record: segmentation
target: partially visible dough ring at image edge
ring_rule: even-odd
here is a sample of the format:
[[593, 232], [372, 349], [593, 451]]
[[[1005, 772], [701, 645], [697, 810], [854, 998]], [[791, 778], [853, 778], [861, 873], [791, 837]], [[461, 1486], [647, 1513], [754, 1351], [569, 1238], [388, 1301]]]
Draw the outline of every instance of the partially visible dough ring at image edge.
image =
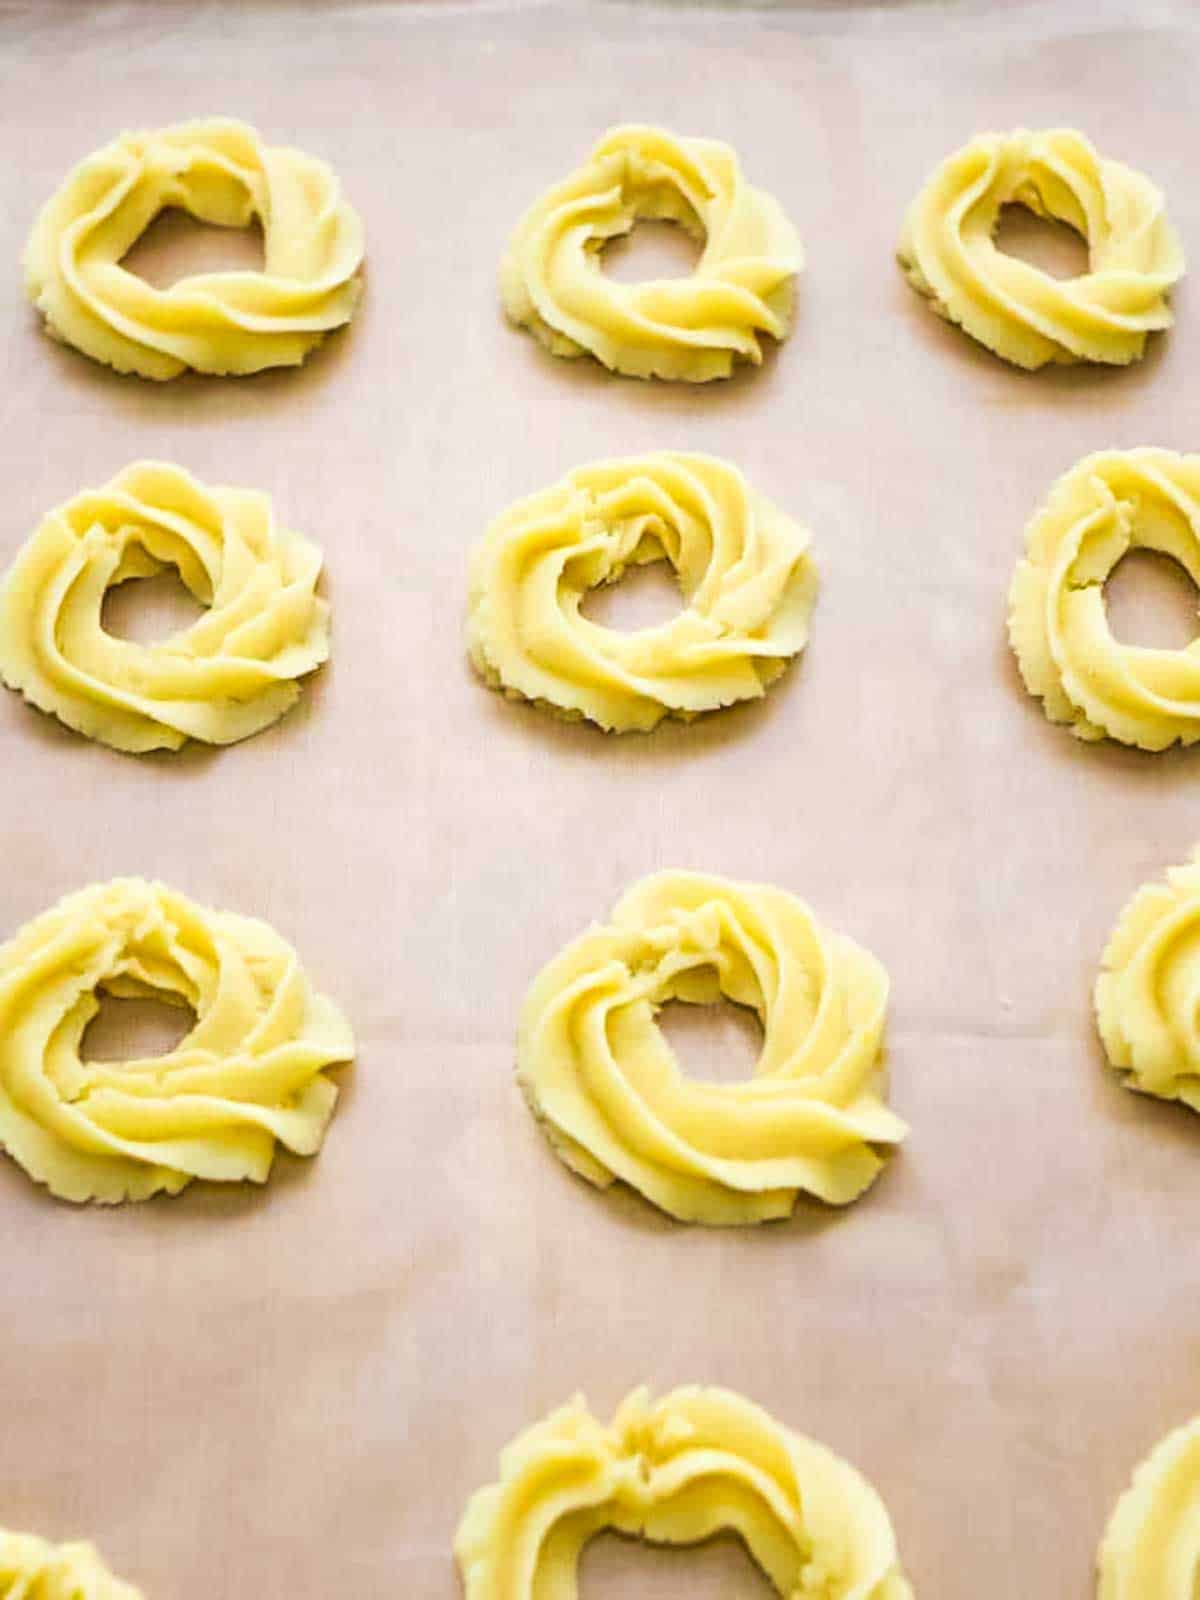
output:
[[1123, 908], [1106, 946], [1094, 991], [1095, 1016], [1108, 1060], [1131, 1090], [1167, 1100], [1177, 1100], [1200, 1113], [1200, 1033], [1197, 1029], [1196, 998], [1200, 991], [1200, 848], [1186, 864], [1168, 868], [1163, 880], [1142, 885]]
[[[1005, 360], [1029, 370], [1051, 363], [1128, 364], [1142, 356], [1149, 333], [1169, 328], [1173, 320], [1166, 294], [1184, 273], [1184, 257], [1160, 192], [1142, 173], [1100, 156], [1083, 134], [1066, 128], [1034, 132], [1022, 129], [1008, 134], [980, 134], [937, 167], [908, 209], [898, 252], [899, 261], [915, 290], [930, 299], [934, 310]], [[997, 248], [993, 238], [1003, 205], [1019, 202], [1036, 214], [1066, 223], [1084, 238], [1090, 254], [1087, 272], [1062, 280]]]
[[1017, 567], [1010, 590], [1008, 632], [1028, 692], [1042, 700], [1047, 717], [1087, 742], [1107, 738], [1152, 752], [1200, 741], [1200, 640], [1178, 650], [1126, 645], [1115, 638], [1107, 617], [1104, 584], [1125, 554], [1134, 549], [1148, 549], [1175, 559], [1200, 586], [1200, 455], [1181, 455], [1159, 448], [1099, 452], [1084, 459], [1059, 479], [1026, 530], [1026, 554]]
[[13, 1600], [143, 1600], [141, 1592], [112, 1574], [96, 1549], [87, 1542], [53, 1543], [36, 1535], [15, 1533], [0, 1527], [0, 1596]]
[[607, 1424], [594, 1417], [581, 1395], [520, 1434], [502, 1451], [498, 1480], [472, 1495], [456, 1533], [455, 1554], [467, 1600], [576, 1600], [579, 1557], [588, 1541], [607, 1530], [658, 1545], [692, 1546], [723, 1532], [735, 1533], [782, 1600], [913, 1600], [886, 1508], [866, 1478], [827, 1448], [788, 1429], [757, 1406], [727, 1389], [680, 1387], [654, 1402], [645, 1388], [632, 1392]]
[[[802, 1192], [834, 1205], [850, 1204], [876, 1180], [887, 1153], [908, 1131], [888, 1106], [883, 1044], [888, 978], [881, 964], [857, 943], [822, 926], [803, 901], [780, 889], [692, 872], [665, 871], [640, 880], [627, 891], [604, 925], [594, 925], [562, 950], [535, 978], [522, 1006], [518, 1039], [518, 1082], [553, 1148], [569, 1168], [602, 1189], [620, 1179], [677, 1220], [714, 1225], [750, 1224], [789, 1215]], [[756, 1011], [764, 1032], [761, 1053], [749, 1081], [728, 1083], [687, 1079], [655, 1018], [662, 1005], [673, 999], [705, 1005], [724, 998]]]
[[[301, 363], [329, 331], [348, 323], [358, 300], [364, 246], [362, 224], [328, 165], [292, 148], [266, 146], [254, 129], [236, 120], [215, 118], [122, 135], [78, 164], [42, 209], [23, 254], [27, 288], [53, 336], [120, 372], [166, 381], [189, 369], [215, 375], [240, 375]], [[185, 277], [166, 288], [155, 288], [120, 263], [160, 211], [179, 208], [204, 223], [243, 229], [257, 220], [263, 229], [264, 269], [208, 272]]]
[[[355, 1043], [348, 1023], [335, 1003], [312, 988], [293, 948], [263, 921], [203, 907], [159, 883], [130, 878], [92, 885], [68, 896], [26, 925], [0, 949], [0, 1146], [30, 1177], [64, 1201], [114, 1204], [178, 1192], [194, 1180], [265, 1183], [278, 1144], [307, 1157], [320, 1149], [338, 1095], [325, 1070], [351, 1061]], [[121, 998], [152, 998], [196, 1012], [195, 1024], [178, 1045], [164, 1055], [113, 1062], [84, 1059], [80, 1047], [103, 992]]]
[[1200, 1590], [1200, 1417], [1196, 1417], [1166, 1436], [1137, 1467], [1130, 1485], [1115, 1507], [1098, 1550], [1098, 1600], [1192, 1600]]
[[[179, 748], [189, 739], [222, 746], [253, 736], [284, 716], [299, 700], [302, 680], [329, 656], [329, 606], [315, 593], [323, 559], [317, 546], [277, 522], [270, 497], [250, 490], [205, 486], [178, 466], [142, 461], [128, 467], [100, 489], [83, 491], [45, 515], [0, 583], [0, 678], [35, 706], [86, 736], [126, 753]], [[103, 598], [111, 587], [171, 568], [206, 610], [192, 625], [151, 646], [116, 637], [103, 628]]]
[[[762, 363], [761, 334], [781, 341], [789, 331], [793, 280], [803, 266], [803, 252], [795, 230], [774, 198], [744, 181], [735, 151], [719, 141], [676, 136], [657, 127], [629, 125], [613, 128], [602, 137], [582, 166], [537, 199], [519, 222], [500, 266], [501, 295], [508, 317], [559, 357], [590, 354], [611, 370], [633, 377], [704, 382], [729, 376], [736, 362]], [[628, 232], [642, 219], [673, 220], [704, 245], [700, 259], [690, 276], [622, 284], [604, 272], [601, 253], [605, 245]]]
[[[806, 644], [817, 584], [808, 531], [754, 490], [736, 468], [714, 457], [666, 451], [579, 467], [554, 486], [517, 502], [496, 518], [470, 556], [468, 642], [471, 660], [489, 685], [572, 718], [584, 717], [608, 731], [649, 731], [666, 715], [686, 719], [742, 701], [760, 698]], [[656, 626], [627, 632], [600, 626], [581, 613], [581, 605], [589, 590], [618, 581], [628, 567], [665, 557], [680, 583], [684, 605], [679, 614]]]

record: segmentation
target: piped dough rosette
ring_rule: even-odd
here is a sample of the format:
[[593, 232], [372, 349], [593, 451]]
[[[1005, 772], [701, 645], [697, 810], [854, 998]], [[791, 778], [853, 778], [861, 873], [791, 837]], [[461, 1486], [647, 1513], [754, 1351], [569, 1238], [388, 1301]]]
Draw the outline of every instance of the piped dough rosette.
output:
[[0, 1529], [0, 1597], [4, 1600], [142, 1600], [141, 1592], [112, 1575], [96, 1550], [90, 1543], [73, 1542], [56, 1545], [34, 1535], [19, 1534]]
[[[551, 961], [532, 983], [520, 1017], [517, 1076], [529, 1104], [563, 1161], [601, 1189], [620, 1179], [677, 1219], [717, 1225], [753, 1223], [790, 1214], [801, 1191], [838, 1206], [856, 1199], [881, 1172], [883, 1152], [903, 1139], [907, 1127], [887, 1106], [882, 1047], [888, 984], [883, 966], [854, 942], [821, 926], [803, 902], [777, 888], [672, 870], [642, 879], [619, 902], [606, 925], [592, 927]], [[689, 1081], [655, 1020], [665, 1002], [714, 1003], [723, 997], [755, 1011], [763, 1027], [763, 1047], [751, 1081], [731, 1084]]]
[[1058, 481], [1026, 531], [1026, 554], [1016, 570], [1009, 597], [1009, 635], [1026, 688], [1042, 700], [1049, 720], [1067, 724], [1081, 740], [1109, 738], [1150, 751], [1200, 740], [1200, 641], [1180, 650], [1124, 645], [1114, 637], [1106, 615], [1104, 585], [1124, 555], [1135, 548], [1149, 549], [1173, 558], [1200, 584], [1200, 457], [1149, 448], [1089, 455]]
[[540, 1595], [575, 1600], [579, 1557], [586, 1542], [606, 1529], [661, 1545], [693, 1545], [724, 1531], [736, 1534], [779, 1595], [791, 1600], [912, 1600], [886, 1509], [874, 1490], [856, 1470], [823, 1446], [782, 1426], [757, 1406], [727, 1390], [686, 1386], [654, 1403], [642, 1388], [630, 1394], [607, 1426], [593, 1416], [581, 1396], [516, 1437], [501, 1455], [499, 1480], [474, 1494], [459, 1525], [454, 1548], [468, 1600], [533, 1600]]
[[[338, 1093], [324, 1071], [353, 1058], [354, 1044], [349, 1024], [331, 1000], [313, 990], [292, 947], [262, 921], [204, 908], [162, 885], [137, 879], [120, 879], [76, 892], [27, 925], [0, 950], [0, 1145], [30, 1176], [63, 1200], [115, 1203], [180, 1191], [193, 1180], [265, 1182], [278, 1142], [301, 1156], [320, 1148]], [[81, 1040], [98, 1007], [98, 990], [123, 998], [152, 998], [194, 1010], [196, 1023], [176, 1049], [157, 1057], [107, 1063], [82, 1059]]]
[[[784, 339], [790, 323], [793, 279], [803, 265], [803, 252], [795, 230], [774, 198], [744, 182], [735, 151], [718, 141], [678, 137], [653, 126], [621, 126], [607, 132], [581, 167], [546, 193], [523, 215], [503, 259], [500, 274], [502, 300], [511, 322], [529, 329], [554, 355], [572, 357], [590, 353], [610, 369], [630, 376], [702, 382], [728, 376], [737, 360], [762, 363], [761, 334]], [[643, 218], [671, 220], [704, 244], [702, 256], [689, 277], [624, 284], [603, 272], [602, 248]]]
[[[146, 462], [131, 465], [101, 489], [85, 491], [46, 515], [0, 585], [0, 678], [36, 706], [83, 734], [124, 752], [177, 749], [189, 738], [223, 746], [257, 733], [282, 717], [299, 699], [300, 681], [329, 655], [329, 607], [315, 592], [323, 558], [315, 545], [277, 523], [269, 496], [248, 490], [205, 486], [174, 465]], [[109, 587], [172, 567], [206, 613], [189, 627], [150, 647], [115, 637], [102, 627], [102, 604]]]
[[[806, 643], [817, 581], [807, 531], [750, 487], [738, 470], [712, 456], [661, 452], [579, 467], [554, 487], [520, 501], [497, 517], [471, 555], [467, 645], [475, 667], [492, 686], [612, 731], [649, 730], [667, 715], [686, 718], [761, 695]], [[678, 615], [659, 625], [628, 632], [605, 628], [581, 614], [581, 604], [590, 589], [617, 581], [628, 567], [665, 558], [676, 573], [685, 605]]]
[[1098, 1600], [1193, 1600], [1200, 1588], [1200, 1418], [1195, 1418], [1166, 1437], [1136, 1469], [1131, 1486], [1118, 1502], [1100, 1545]]
[[1165, 1099], [1177, 1099], [1200, 1112], [1200, 850], [1185, 866], [1169, 868], [1163, 882], [1143, 885], [1123, 909], [1104, 952], [1094, 994], [1098, 1026], [1109, 1061], [1131, 1089]]
[[[1167, 293], [1184, 272], [1184, 258], [1159, 190], [1139, 172], [1101, 157], [1082, 134], [1065, 128], [1034, 133], [1023, 129], [1009, 134], [980, 134], [936, 168], [907, 213], [898, 254], [910, 282], [944, 316], [1002, 358], [1031, 370], [1052, 362], [1126, 364], [1142, 356], [1148, 334], [1172, 325]], [[1089, 264], [1087, 273], [1064, 281], [998, 249], [993, 237], [1003, 205], [1014, 203], [1071, 226], [1088, 244]]]
[[[191, 121], [151, 132], [125, 133], [75, 167], [39, 215], [24, 254], [27, 289], [53, 335], [106, 365], [150, 379], [167, 380], [189, 368], [211, 374], [244, 374], [301, 363], [327, 332], [348, 322], [356, 305], [363, 252], [363, 229], [328, 165], [292, 148], [265, 146], [254, 129], [233, 119]], [[263, 270], [210, 272], [186, 277], [167, 288], [155, 288], [119, 264], [160, 212], [178, 208], [202, 222], [238, 229], [259, 221], [263, 231]]]

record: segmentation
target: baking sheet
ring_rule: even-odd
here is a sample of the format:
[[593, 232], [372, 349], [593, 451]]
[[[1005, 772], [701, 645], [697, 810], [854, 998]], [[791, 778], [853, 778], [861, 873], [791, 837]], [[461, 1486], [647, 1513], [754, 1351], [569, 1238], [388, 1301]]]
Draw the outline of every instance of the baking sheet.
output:
[[[244, 747], [133, 761], [87, 743], [0, 695], [5, 933], [81, 883], [125, 872], [159, 875], [203, 901], [268, 917], [353, 1018], [362, 1048], [324, 1152], [313, 1164], [282, 1158], [266, 1191], [207, 1189], [117, 1212], [56, 1205], [1, 1161], [0, 1524], [92, 1538], [154, 1600], [236, 1594], [455, 1596], [449, 1542], [462, 1505], [512, 1434], [581, 1387], [606, 1412], [632, 1384], [727, 1383], [851, 1458], [884, 1494], [919, 1595], [1089, 1596], [1093, 1549], [1114, 1498], [1151, 1442], [1197, 1410], [1196, 1118], [1125, 1094], [1102, 1068], [1087, 991], [1109, 926], [1129, 892], [1195, 843], [1197, 757], [1079, 746], [1022, 694], [1003, 637], [1005, 594], [1025, 521], [1056, 474], [1099, 446], [1197, 447], [1195, 288], [1178, 293], [1179, 327], [1132, 370], [1016, 372], [928, 314], [890, 259], [904, 204], [936, 160], [985, 127], [1076, 125], [1161, 184], [1186, 245], [1200, 252], [1194, 113], [1200, 39], [1188, 4], [1080, 3], [775, 7], [15, 4], [0, 5], [0, 62], [8, 156], [1, 254], [3, 561], [46, 509], [142, 455], [173, 458], [207, 479], [257, 486], [326, 550], [336, 654], [295, 715]], [[628, 1195], [598, 1195], [552, 1158], [510, 1080], [516, 1007], [535, 969], [642, 873], [667, 864], [770, 880], [802, 894], [891, 968], [893, 1102], [912, 1125], [911, 1143], [862, 1204], [749, 1233], [676, 1228]], [[473, 681], [460, 650], [465, 550], [493, 512], [584, 460], [661, 446], [719, 452], [813, 528], [823, 584], [809, 654], [764, 704], [618, 741], [508, 704]], [[226, 111], [332, 161], [368, 225], [369, 281], [360, 317], [299, 373], [156, 386], [118, 377], [47, 341], [22, 299], [16, 260], [34, 212], [74, 161], [120, 130]], [[726, 139], [796, 221], [809, 252], [794, 335], [764, 369], [703, 390], [630, 382], [548, 356], [501, 321], [493, 283], [499, 250], [519, 211], [613, 122], [636, 119]], [[585, 1594], [753, 1591], [724, 1555], [659, 1557], [609, 1547], [586, 1562]]]

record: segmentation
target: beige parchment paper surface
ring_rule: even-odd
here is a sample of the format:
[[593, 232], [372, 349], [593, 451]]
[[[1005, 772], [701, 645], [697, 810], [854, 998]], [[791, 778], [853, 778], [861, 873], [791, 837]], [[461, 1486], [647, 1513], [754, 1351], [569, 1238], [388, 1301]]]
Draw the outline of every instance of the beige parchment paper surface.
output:
[[[462, 1505], [510, 1435], [580, 1388], [605, 1412], [636, 1382], [730, 1384], [852, 1459], [884, 1494], [919, 1595], [1085, 1600], [1098, 1533], [1133, 1464], [1163, 1432], [1199, 1409], [1195, 1117], [1127, 1095], [1102, 1067], [1088, 991], [1108, 929], [1126, 896], [1200, 837], [1199, 757], [1083, 747], [1049, 724], [1020, 688], [1003, 637], [1006, 590], [1025, 522], [1056, 475], [1099, 446], [1196, 447], [1200, 312], [1192, 283], [1177, 294], [1178, 328], [1133, 369], [1017, 372], [930, 316], [891, 260], [903, 207], [934, 162], [980, 129], [1070, 124], [1156, 179], [1200, 267], [1195, 108], [1200, 46], [1194, 7], [1081, 3], [813, 6], [755, 11], [614, 5], [0, 5], [6, 157], [0, 277], [2, 560], [6, 563], [45, 509], [144, 455], [178, 460], [206, 479], [260, 487], [326, 551], [335, 658], [287, 721], [242, 747], [139, 760], [113, 755], [0, 695], [0, 926], [6, 935], [74, 886], [123, 872], [160, 876], [200, 899], [272, 920], [355, 1021], [362, 1052], [321, 1157], [280, 1161], [268, 1190], [206, 1190], [117, 1212], [59, 1206], [0, 1160], [0, 1525], [92, 1538], [154, 1600], [234, 1596], [455, 1596], [449, 1543]], [[625, 1194], [600, 1196], [552, 1158], [511, 1082], [516, 1007], [535, 969], [646, 870], [688, 865], [783, 884], [879, 954], [893, 974], [892, 1100], [913, 1127], [907, 1149], [862, 1204], [751, 1233], [680, 1229]], [[492, 513], [589, 458], [662, 446], [718, 452], [813, 528], [823, 583], [808, 657], [762, 705], [620, 741], [508, 704], [473, 681], [461, 651], [465, 551]], [[332, 161], [368, 227], [369, 271], [361, 316], [302, 370], [240, 381], [123, 379], [48, 341], [22, 297], [17, 258], [35, 212], [73, 162], [121, 130], [219, 111]], [[705, 389], [640, 384], [552, 358], [502, 322], [493, 280], [503, 240], [522, 208], [621, 119], [724, 138], [795, 219], [809, 252], [793, 337], [763, 369]], [[586, 1566], [585, 1595], [748, 1592], [746, 1571], [723, 1555], [665, 1559], [609, 1549]]]

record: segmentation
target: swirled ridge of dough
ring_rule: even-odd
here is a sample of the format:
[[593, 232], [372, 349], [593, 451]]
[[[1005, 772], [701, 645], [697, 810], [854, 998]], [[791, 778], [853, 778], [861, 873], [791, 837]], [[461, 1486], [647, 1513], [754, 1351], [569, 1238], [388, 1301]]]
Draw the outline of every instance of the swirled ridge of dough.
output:
[[141, 1592], [112, 1575], [94, 1547], [90, 1543], [74, 1542], [55, 1545], [37, 1536], [14, 1533], [0, 1528], [0, 1600], [142, 1600]]
[[1106, 947], [1094, 993], [1097, 1023], [1110, 1064], [1124, 1075], [1127, 1087], [1165, 1099], [1177, 1099], [1200, 1112], [1200, 853], [1185, 865], [1168, 869], [1163, 882], [1142, 886], [1123, 909]]
[[[0, 1144], [32, 1178], [63, 1200], [115, 1203], [179, 1191], [194, 1179], [265, 1182], [278, 1141], [296, 1154], [311, 1155], [320, 1147], [338, 1094], [324, 1069], [349, 1061], [355, 1052], [351, 1028], [332, 1001], [312, 989], [293, 948], [262, 921], [203, 908], [162, 884], [121, 878], [70, 894], [0, 947]], [[176, 1048], [162, 1056], [110, 1063], [81, 1059], [83, 1032], [98, 1010], [97, 990], [121, 997], [152, 997], [195, 1010], [196, 1024]]]
[[[511, 322], [529, 329], [554, 355], [574, 357], [588, 352], [610, 369], [630, 376], [701, 382], [729, 376], [737, 359], [761, 364], [760, 333], [782, 341], [790, 325], [793, 279], [803, 267], [803, 252], [795, 230], [774, 198], [745, 182], [734, 150], [718, 141], [678, 137], [660, 128], [630, 125], [613, 128], [596, 145], [585, 163], [531, 206], [515, 230], [499, 271], [502, 299]], [[702, 256], [689, 277], [623, 284], [605, 274], [600, 253], [609, 241], [630, 231], [639, 218], [671, 220], [704, 243]]]
[[819, 1444], [784, 1428], [761, 1409], [734, 1393], [716, 1388], [684, 1387], [653, 1403], [645, 1389], [634, 1390], [607, 1426], [593, 1416], [580, 1396], [512, 1440], [501, 1456], [499, 1481], [475, 1493], [456, 1532], [455, 1552], [468, 1600], [533, 1600], [537, 1595], [576, 1600], [578, 1559], [586, 1542], [605, 1529], [664, 1545], [693, 1545], [725, 1530], [737, 1534], [778, 1594], [793, 1600], [912, 1600], [887, 1512], [875, 1491], [855, 1469]]
[[[752, 489], [737, 469], [715, 458], [694, 454], [663, 452], [581, 466], [551, 488], [520, 501], [496, 518], [470, 557], [468, 648], [475, 667], [492, 686], [613, 731], [650, 730], [667, 714], [684, 718], [762, 695], [806, 643], [817, 583], [808, 532]], [[600, 626], [580, 613], [587, 591], [620, 578], [626, 568], [665, 557], [676, 573], [686, 605], [679, 615], [655, 627], [625, 633]]]
[[1118, 1501], [1100, 1546], [1098, 1600], [1193, 1600], [1200, 1582], [1200, 1418], [1195, 1418], [1163, 1439], [1135, 1471], [1131, 1485]]
[[[299, 699], [299, 679], [319, 666], [329, 655], [329, 607], [315, 592], [322, 560], [318, 547], [277, 523], [269, 496], [247, 490], [204, 486], [179, 467], [142, 461], [127, 468], [101, 489], [84, 491], [46, 515], [19, 553], [0, 588], [0, 678], [36, 706], [85, 735], [125, 752], [180, 748], [189, 737], [221, 746], [254, 735], [282, 717]], [[172, 567], [207, 612], [192, 625], [153, 647], [115, 638], [102, 626], [102, 603], [107, 588]]]
[[[856, 1199], [882, 1170], [881, 1150], [901, 1142], [907, 1127], [887, 1106], [882, 1046], [888, 983], [883, 966], [850, 939], [824, 929], [801, 900], [777, 888], [682, 871], [665, 871], [639, 881], [622, 897], [606, 925], [595, 925], [563, 950], [538, 974], [523, 1004], [518, 1039], [518, 1079], [531, 1108], [563, 1161], [602, 1189], [619, 1178], [679, 1220], [719, 1225], [751, 1223], [790, 1214], [801, 1191], [838, 1206]], [[751, 1081], [731, 1084], [687, 1080], [655, 1020], [658, 1009], [670, 999], [703, 1004], [725, 998], [755, 1010], [764, 1029], [763, 1047]]]
[[[46, 319], [48, 332], [115, 370], [157, 380], [171, 379], [188, 368], [211, 374], [244, 374], [301, 363], [327, 332], [348, 322], [357, 302], [363, 251], [363, 229], [328, 165], [292, 148], [265, 146], [254, 129], [236, 120], [215, 118], [182, 123], [152, 132], [125, 133], [75, 167], [40, 213], [26, 247], [24, 262], [28, 293]], [[165, 289], [154, 288], [119, 263], [161, 210], [180, 208], [202, 222], [240, 229], [260, 221], [264, 237], [264, 270], [211, 272], [186, 277]]]
[[[1167, 293], [1184, 273], [1183, 254], [1159, 190], [1143, 175], [1121, 164], [1101, 158], [1083, 134], [1065, 129], [1031, 132], [1023, 129], [1007, 134], [980, 134], [936, 169], [909, 208], [898, 252], [900, 263], [915, 289], [932, 300], [934, 309], [1002, 358], [1029, 370], [1050, 362], [1126, 364], [1142, 356], [1148, 334], [1172, 325]], [[1083, 236], [1089, 248], [1088, 272], [1063, 281], [998, 249], [992, 237], [1003, 205], [1018, 202], [1037, 214], [1065, 222]]]
[[1042, 699], [1049, 720], [1069, 724], [1072, 732], [1083, 740], [1109, 738], [1150, 751], [1200, 740], [1200, 643], [1173, 650], [1124, 645], [1112, 635], [1105, 608], [1104, 583], [1129, 550], [1142, 547], [1172, 557], [1200, 584], [1200, 457], [1145, 448], [1097, 453], [1084, 459], [1055, 484], [1047, 501], [1026, 530], [1026, 555], [1017, 568], [1009, 594], [1009, 637], [1028, 692]]

